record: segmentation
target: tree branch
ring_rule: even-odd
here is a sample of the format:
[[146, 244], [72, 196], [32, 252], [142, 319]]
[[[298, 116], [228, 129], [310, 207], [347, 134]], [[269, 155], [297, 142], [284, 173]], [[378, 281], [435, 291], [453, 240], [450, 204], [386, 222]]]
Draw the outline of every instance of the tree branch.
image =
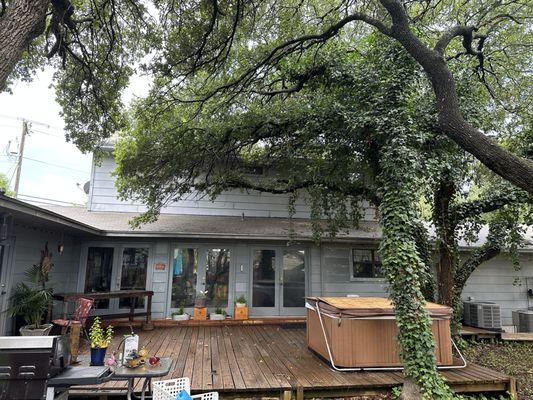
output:
[[497, 210], [506, 205], [517, 203], [524, 203], [532, 200], [524, 191], [514, 190], [509, 190], [493, 195], [491, 195], [482, 199], [470, 201], [456, 205], [451, 211], [452, 216], [453, 215], [456, 222], [460, 222], [466, 219]]

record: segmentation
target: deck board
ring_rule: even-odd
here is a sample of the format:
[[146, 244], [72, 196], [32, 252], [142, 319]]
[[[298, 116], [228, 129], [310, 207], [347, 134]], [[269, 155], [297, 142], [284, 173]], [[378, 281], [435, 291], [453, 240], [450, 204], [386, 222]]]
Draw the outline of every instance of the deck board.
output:
[[[150, 355], [173, 358], [172, 370], [167, 379], [184, 376], [191, 378], [191, 388], [195, 393], [216, 390], [222, 393], [248, 395], [269, 393], [276, 397], [283, 391], [304, 391], [304, 395], [343, 393], [352, 394], [389, 389], [402, 383], [403, 375], [400, 371], [384, 372], [362, 372], [344, 373], [335, 371], [323, 360], [307, 349], [305, 330], [298, 326], [266, 325], [214, 325], [159, 328], [153, 331], [140, 333], [140, 345], [146, 347]], [[507, 389], [511, 383], [511, 377], [478, 365], [470, 364], [464, 369], [442, 370], [441, 373], [456, 391], [494, 391]], [[125, 381], [114, 381], [105, 384], [75, 389], [74, 393], [90, 395], [114, 392], [125, 389]], [[117, 348], [123, 333], [119, 328], [110, 348]], [[87, 357], [88, 349], [82, 349], [82, 359]]]

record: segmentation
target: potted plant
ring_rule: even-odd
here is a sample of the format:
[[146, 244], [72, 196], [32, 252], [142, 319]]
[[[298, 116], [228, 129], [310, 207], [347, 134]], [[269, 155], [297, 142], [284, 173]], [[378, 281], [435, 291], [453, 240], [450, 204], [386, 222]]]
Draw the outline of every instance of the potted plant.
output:
[[89, 335], [91, 350], [91, 366], [100, 366], [104, 365], [104, 360], [107, 348], [111, 342], [113, 337], [113, 328], [110, 324], [105, 330], [101, 325], [101, 321], [99, 317], [95, 317], [95, 318], [89, 330]]
[[11, 297], [11, 306], [10, 311], [12, 316], [22, 316], [26, 324], [19, 329], [21, 336], [44, 336], [48, 335], [54, 324], [41, 324], [44, 315], [52, 298], [52, 292], [49, 288], [44, 290], [32, 287], [21, 281], [17, 286]]
[[19, 331], [22, 336], [44, 336], [48, 335], [54, 324], [41, 324], [51, 302], [53, 290], [45, 286], [48, 281], [49, 273], [53, 266], [52, 260], [52, 253], [49, 252], [47, 242], [43, 251], [42, 249], [39, 263], [32, 266], [25, 274], [27, 283], [21, 282], [17, 285], [10, 299], [11, 305], [9, 311], [13, 317], [20, 316], [24, 319], [26, 325], [22, 326]]
[[234, 318], [237, 320], [247, 320], [248, 318], [248, 311], [246, 298], [245, 298], [243, 294], [236, 299], [235, 303]]
[[235, 302], [236, 307], [246, 307], [247, 301], [246, 303], [246, 299], [244, 295], [242, 295], [238, 297]]
[[171, 314], [173, 320], [176, 321], [184, 321], [189, 320], [190, 316], [190, 315], [184, 312], [184, 308], [181, 306], [177, 311], [173, 311]]
[[219, 307], [216, 307], [214, 311], [214, 312], [209, 314], [209, 319], [212, 320], [224, 320], [226, 317], [226, 311]]

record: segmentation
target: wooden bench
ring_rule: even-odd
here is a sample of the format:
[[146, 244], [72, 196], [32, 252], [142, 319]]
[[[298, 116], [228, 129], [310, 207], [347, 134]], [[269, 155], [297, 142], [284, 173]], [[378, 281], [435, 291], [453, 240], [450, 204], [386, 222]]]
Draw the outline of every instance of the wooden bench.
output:
[[[102, 300], [116, 298], [128, 298], [135, 299], [130, 302], [130, 308], [128, 313], [103, 314], [98, 316], [103, 319], [122, 318], [128, 318], [130, 322], [133, 322], [134, 317], [145, 316], [145, 320], [142, 325], [142, 330], [153, 330], [154, 328], [151, 317], [153, 291], [141, 290], [120, 290], [120, 291], [93, 293], [57, 293], [53, 295], [53, 298], [63, 302], [62, 313], [62, 318], [67, 320], [68, 308], [68, 302], [74, 302], [79, 298], [87, 298], [95, 300]], [[135, 311], [135, 307], [137, 303], [136, 299], [145, 297], [147, 298], [146, 311]]]

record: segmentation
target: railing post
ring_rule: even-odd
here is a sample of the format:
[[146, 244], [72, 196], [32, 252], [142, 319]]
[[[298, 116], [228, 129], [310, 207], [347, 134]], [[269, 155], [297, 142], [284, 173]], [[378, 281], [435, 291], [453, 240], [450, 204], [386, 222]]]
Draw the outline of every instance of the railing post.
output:
[[153, 330], [154, 328], [152, 321], [152, 315], [151, 317], [152, 309], [152, 300], [153, 292], [149, 291], [151, 292], [147, 292], [147, 299], [146, 320], [144, 325], [143, 323], [142, 330], [148, 331], [149, 330]]

